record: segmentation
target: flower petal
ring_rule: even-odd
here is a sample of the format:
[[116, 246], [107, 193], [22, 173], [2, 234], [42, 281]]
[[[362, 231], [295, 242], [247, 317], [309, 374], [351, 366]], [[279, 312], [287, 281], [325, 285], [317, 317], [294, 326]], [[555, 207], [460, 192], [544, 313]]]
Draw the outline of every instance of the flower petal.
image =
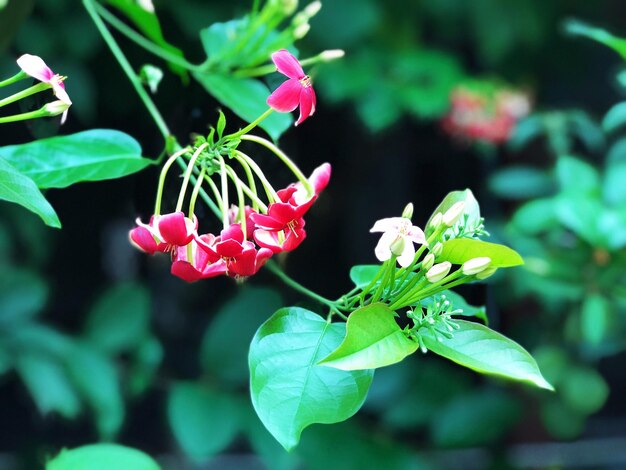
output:
[[37, 56], [29, 54], [25, 54], [17, 59], [18, 66], [28, 75], [42, 82], [49, 83], [54, 76], [54, 74], [41, 58]]
[[389, 232], [385, 232], [381, 237], [375, 249], [375, 255], [379, 261], [385, 261], [391, 258], [391, 253], [390, 246], [396, 238], [395, 234]]
[[304, 77], [305, 75], [299, 61], [290, 53], [285, 48], [272, 54], [271, 58], [276, 66], [278, 71], [290, 78], [298, 80]]
[[302, 88], [299, 99], [300, 109], [300, 114], [298, 119], [295, 124], [296, 127], [306, 119], [314, 114], [315, 110], [316, 101], [316, 97], [312, 87], [311, 86], [307, 86]]
[[301, 99], [300, 97], [303, 87], [297, 79], [289, 79], [283, 83], [268, 97], [266, 102], [270, 107], [279, 112], [290, 112], [296, 109], [296, 108], [300, 103]]
[[407, 236], [408, 239], [415, 243], [422, 244], [426, 244], [426, 240], [424, 232], [418, 227], [416, 226], [412, 226]]
[[196, 224], [190, 219], [184, 216], [182, 211], [172, 213], [161, 216], [158, 222], [158, 229], [163, 239], [163, 241], [169, 244], [179, 246], [186, 246], [193, 238]]
[[415, 249], [413, 243], [409, 241], [409, 242], [405, 243], [402, 253], [397, 259], [397, 262], [403, 267], [408, 267], [413, 261], [415, 254]]
[[267, 215], [255, 213], [251, 215], [251, 219], [258, 228], [266, 230], [275, 231], [282, 230], [285, 224], [280, 221], [275, 220], [273, 217]]
[[391, 218], [387, 218], [381, 219], [375, 222], [374, 226], [370, 229], [370, 233], [377, 232], [388, 232], [390, 231], [397, 232], [399, 228], [404, 221], [404, 218], [400, 217], [393, 217]]
[[281, 253], [283, 249], [278, 240], [278, 232], [265, 230], [261, 229], [257, 229], [254, 233], [254, 239], [258, 245], [264, 248], [271, 250], [274, 254]]

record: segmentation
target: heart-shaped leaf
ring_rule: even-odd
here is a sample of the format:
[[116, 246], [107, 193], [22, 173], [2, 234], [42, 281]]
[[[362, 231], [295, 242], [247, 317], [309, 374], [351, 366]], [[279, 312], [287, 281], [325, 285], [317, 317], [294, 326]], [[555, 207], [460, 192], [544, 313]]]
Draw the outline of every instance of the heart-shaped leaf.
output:
[[330, 323], [312, 312], [301, 308], [290, 307], [279, 310], [259, 328], [250, 346], [249, 359], [252, 401], [258, 416], [269, 431], [285, 449], [290, 450], [298, 444], [302, 430], [313, 423], [334, 423], [346, 420], [358, 411], [364, 401], [373, 377], [373, 370], [347, 371], [316, 365], [320, 360], [325, 357], [339, 345], [345, 336], [345, 323]]

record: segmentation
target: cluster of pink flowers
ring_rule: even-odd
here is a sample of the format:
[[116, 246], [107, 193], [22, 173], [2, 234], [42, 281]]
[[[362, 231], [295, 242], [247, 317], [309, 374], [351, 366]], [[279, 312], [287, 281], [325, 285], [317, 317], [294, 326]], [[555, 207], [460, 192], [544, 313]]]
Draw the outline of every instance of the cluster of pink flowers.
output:
[[444, 130], [454, 136], [471, 140], [480, 140], [498, 144], [505, 142], [511, 135], [518, 120], [530, 113], [530, 102], [528, 97], [522, 93], [504, 89], [492, 94], [482, 93], [462, 87], [458, 87], [452, 92], [450, 112], [443, 118], [441, 123]]
[[188, 282], [192, 282], [221, 275], [239, 278], [244, 278], [255, 274], [271, 256], [278, 253], [290, 251], [298, 247], [306, 237], [304, 216], [319, 194], [328, 184], [331, 172], [330, 164], [326, 163], [316, 169], [308, 179], [315, 193], [309, 197], [302, 183], [294, 183], [277, 192], [280, 200], [269, 204], [266, 215], [256, 211], [248, 206], [244, 207], [246, 220], [245, 233], [240, 223], [234, 223], [238, 218], [241, 208], [233, 207], [229, 212], [230, 224], [222, 230], [218, 237], [211, 233], [199, 234], [197, 218], [187, 218], [182, 211], [161, 215], [153, 215], [147, 225], [137, 219], [137, 227], [130, 231], [130, 239], [133, 244], [148, 254], [161, 253], [170, 253], [172, 260], [171, 273]]

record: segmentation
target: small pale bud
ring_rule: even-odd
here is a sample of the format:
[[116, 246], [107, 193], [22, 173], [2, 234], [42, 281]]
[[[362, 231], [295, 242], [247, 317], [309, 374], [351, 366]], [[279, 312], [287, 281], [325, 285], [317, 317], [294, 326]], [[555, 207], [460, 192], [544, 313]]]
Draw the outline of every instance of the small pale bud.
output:
[[306, 15], [310, 18], [314, 16], [320, 11], [322, 7], [322, 3], [319, 1], [314, 1], [307, 5], [303, 10]]
[[294, 13], [298, 6], [298, 0], [282, 0], [280, 3], [281, 7], [281, 11], [285, 16], [289, 16]]
[[392, 254], [396, 256], [401, 256], [404, 250], [405, 244], [405, 238], [403, 237], [399, 237], [391, 243], [390, 247], [389, 247]]
[[435, 259], [434, 255], [432, 253], [428, 253], [424, 258], [421, 265], [422, 269], [422, 270], [426, 271], [430, 270], [431, 267], [433, 267]]
[[144, 10], [149, 13], [155, 13], [155, 9], [152, 0], [137, 0], [137, 2], [138, 6]]
[[450, 227], [454, 225], [459, 219], [463, 213], [465, 208], [465, 201], [459, 201], [447, 210], [443, 215], [443, 222], [446, 226]]
[[306, 36], [310, 29], [310, 25], [307, 23], [303, 23], [299, 25], [294, 29], [293, 35], [295, 39], [301, 39]]
[[341, 58], [345, 56], [345, 51], [341, 49], [334, 49], [332, 50], [328, 50], [322, 51], [319, 55], [320, 60], [323, 62], [328, 62]]
[[426, 276], [427, 280], [432, 283], [436, 283], [436, 282], [440, 281], [447, 276], [452, 266], [450, 262], [446, 261], [441, 263], [440, 263], [433, 266], [427, 271]]
[[412, 217], [414, 208], [412, 203], [408, 203], [405, 207], [402, 213], [402, 217], [410, 220]]
[[480, 273], [490, 266], [491, 260], [489, 257], [479, 257], [468, 260], [464, 263], [461, 268], [461, 272], [465, 275], [471, 276]]
[[431, 251], [435, 257], [437, 257], [441, 255], [443, 250], [443, 245], [441, 242], [437, 242], [432, 248]]
[[475, 275], [476, 279], [481, 280], [483, 280], [493, 275], [497, 271], [497, 267], [487, 267], [487, 268], [480, 272]]
[[441, 212], [438, 212], [432, 219], [430, 222], [429, 226], [433, 228], [434, 229], [438, 228], [439, 226], [442, 222], [443, 216]]
[[57, 100], [52, 102], [48, 103], [42, 107], [45, 116], [56, 116], [61, 114], [65, 112], [71, 105], [61, 100]]

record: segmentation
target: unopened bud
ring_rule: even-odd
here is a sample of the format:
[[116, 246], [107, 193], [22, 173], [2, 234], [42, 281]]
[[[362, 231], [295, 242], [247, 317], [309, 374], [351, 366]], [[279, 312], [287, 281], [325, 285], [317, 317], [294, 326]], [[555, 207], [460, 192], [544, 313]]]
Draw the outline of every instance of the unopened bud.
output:
[[441, 242], [437, 242], [432, 248], [431, 250], [432, 254], [436, 257], [439, 257], [442, 253], [443, 249], [443, 245]]
[[413, 205], [412, 203], [408, 203], [405, 207], [402, 213], [402, 217], [410, 220], [412, 218], [413, 212]]
[[479, 257], [468, 260], [464, 263], [461, 268], [462, 274], [469, 276], [477, 274], [482, 272], [490, 266], [491, 260], [489, 257]]
[[446, 226], [450, 227], [454, 225], [459, 219], [463, 213], [465, 208], [465, 201], [459, 201], [449, 208], [443, 215], [443, 222]]
[[289, 16], [293, 14], [297, 8], [298, 6], [298, 0], [282, 0], [280, 3], [281, 7], [281, 11], [285, 16]]
[[487, 267], [487, 268], [480, 272], [475, 275], [476, 279], [481, 280], [483, 280], [493, 275], [497, 271], [497, 267]]
[[293, 35], [295, 39], [302, 39], [308, 33], [310, 29], [310, 25], [307, 23], [302, 23], [297, 26], [294, 30]]
[[322, 51], [319, 55], [320, 60], [323, 62], [328, 62], [341, 58], [345, 56], [345, 51], [341, 49], [331, 49], [333, 50], [328, 50]]
[[426, 271], [430, 270], [431, 267], [433, 267], [435, 259], [434, 255], [432, 253], [428, 253], [424, 258], [421, 265], [422, 270]]
[[57, 100], [52, 102], [48, 103], [41, 108], [45, 116], [50, 116], [50, 117], [59, 115], [65, 112], [71, 105], [61, 100]]
[[441, 212], [438, 212], [431, 220], [429, 226], [433, 228], [434, 229], [438, 228], [439, 226], [442, 222], [443, 216]]
[[322, 3], [319, 1], [314, 1], [309, 4], [304, 8], [303, 12], [310, 18], [314, 16], [320, 11], [322, 7]]
[[144, 10], [149, 13], [155, 13], [155, 9], [152, 0], [137, 0], [137, 2], [138, 6]]
[[450, 262], [447, 261], [440, 263], [433, 266], [427, 271], [426, 276], [427, 280], [432, 283], [435, 283], [445, 278], [448, 274], [452, 266]]
[[403, 237], [399, 237], [391, 243], [389, 248], [390, 248], [391, 253], [396, 256], [401, 256], [404, 250], [405, 244], [405, 238]]

